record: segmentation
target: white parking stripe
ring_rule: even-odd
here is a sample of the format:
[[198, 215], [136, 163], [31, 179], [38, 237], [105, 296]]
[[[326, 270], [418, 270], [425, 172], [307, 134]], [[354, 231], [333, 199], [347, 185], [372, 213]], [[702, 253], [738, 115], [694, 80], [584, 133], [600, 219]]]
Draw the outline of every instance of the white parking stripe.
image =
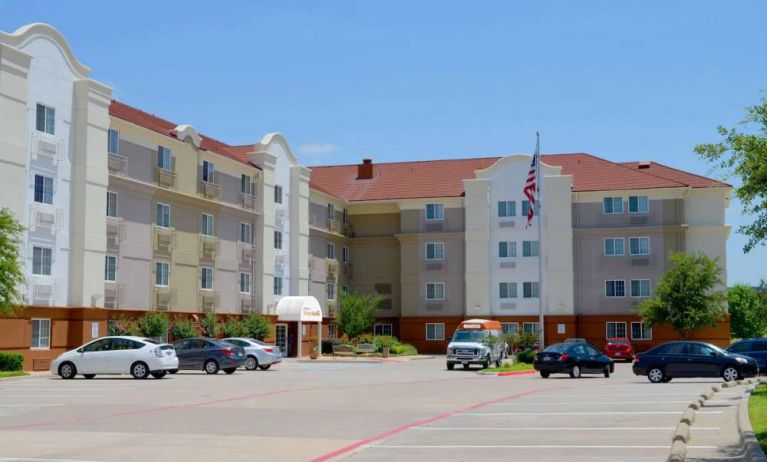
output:
[[[464, 416], [552, 416], [575, 415], [659, 415], [682, 414], [683, 410], [678, 411], [651, 411], [629, 412], [520, 412], [498, 413], [468, 413], [456, 414], [451, 417]], [[721, 414], [723, 411], [697, 411], [696, 414]]]
[[[412, 430], [433, 431], [508, 431], [512, 430], [525, 431], [590, 431], [594, 430], [603, 431], [667, 431], [674, 430], [676, 427], [413, 427]], [[713, 431], [720, 430], [720, 427], [695, 427], [694, 430], [709, 430]]]
[[[649, 396], [653, 397], [664, 396], [677, 396], [694, 397], [696, 392], [680, 393], [667, 393], [659, 392], [657, 393], [599, 393], [599, 397], [608, 398], [622, 396], [630, 397], [641, 396]], [[583, 394], [581, 395], [567, 395], [563, 397], [563, 399], [580, 398], [594, 398], [596, 394]], [[542, 393], [534, 396], [521, 397], [517, 400], [528, 400], [540, 398], [540, 396], [546, 396]], [[740, 395], [743, 393], [727, 392], [719, 391], [716, 395]]]
[[[530, 401], [522, 403], [523, 402], [511, 402], [491, 403], [490, 406], [518, 406], [541, 405], [619, 405], [636, 405], [640, 404], [644, 405], [649, 404], [685, 404], [690, 402], [690, 400], [683, 400], [679, 401], [611, 401], [589, 402], [578, 401], [576, 402], [540, 402]], [[705, 401], [708, 403], [714, 401]]]
[[[659, 449], [668, 450], [670, 445], [366, 445], [365, 448], [394, 449]], [[688, 449], [717, 449], [718, 446], [687, 446]]]
[[0, 407], [46, 407], [63, 406], [63, 404], [0, 404]]
[[70, 394], [26, 394], [16, 395], [18, 394], [6, 395], [0, 396], [0, 399], [7, 399], [30, 398], [34, 398], [38, 399], [47, 398], [97, 398], [107, 396], [105, 395], [83, 395], [75, 393]]
[[44, 459], [38, 458], [20, 457], [10, 458], [0, 457], [0, 462], [17, 462], [21, 461], [26, 462], [100, 462], [95, 460], [83, 460], [61, 459]]

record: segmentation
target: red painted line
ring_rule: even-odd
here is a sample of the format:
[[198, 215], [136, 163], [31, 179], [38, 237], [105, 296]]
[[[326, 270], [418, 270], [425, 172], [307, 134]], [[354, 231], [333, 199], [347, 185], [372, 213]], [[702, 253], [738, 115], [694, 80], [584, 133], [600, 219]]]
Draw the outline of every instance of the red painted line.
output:
[[536, 374], [536, 371], [532, 370], [530, 371], [518, 371], [500, 372], [496, 375], [500, 377], [515, 376], [528, 375], [532, 375]]
[[377, 441], [396, 435], [417, 426], [421, 426], [448, 418], [452, 416], [477, 409], [492, 404], [517, 398], [537, 393], [545, 390], [530, 390], [489, 401], [483, 402], [428, 418], [407, 424], [385, 432], [356, 442], [311, 460], [310, 462], [326, 462], [353, 451], [371, 443]]

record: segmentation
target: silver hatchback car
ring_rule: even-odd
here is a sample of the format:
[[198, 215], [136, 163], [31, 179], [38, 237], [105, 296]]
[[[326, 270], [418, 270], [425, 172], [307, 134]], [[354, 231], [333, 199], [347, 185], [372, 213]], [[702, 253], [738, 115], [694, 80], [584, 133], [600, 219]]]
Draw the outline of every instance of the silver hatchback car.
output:
[[258, 369], [265, 370], [269, 369], [272, 365], [281, 362], [283, 357], [280, 348], [255, 339], [247, 338], [225, 338], [224, 341], [241, 347], [245, 350], [246, 358], [244, 365], [247, 370], [254, 370]]

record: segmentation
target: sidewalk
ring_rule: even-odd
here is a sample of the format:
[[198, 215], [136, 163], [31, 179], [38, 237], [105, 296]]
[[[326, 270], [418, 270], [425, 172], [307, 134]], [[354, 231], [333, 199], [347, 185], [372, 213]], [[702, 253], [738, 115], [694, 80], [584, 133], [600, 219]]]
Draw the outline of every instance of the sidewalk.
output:
[[404, 363], [416, 360], [432, 359], [436, 356], [423, 355], [409, 356], [391, 356], [387, 358], [370, 356], [360, 356], [356, 357], [346, 356], [341, 356], [323, 355], [315, 360], [310, 359], [307, 357], [302, 357], [301, 359], [291, 358], [287, 358], [283, 359], [283, 362], [316, 363], [325, 362], [348, 363]]

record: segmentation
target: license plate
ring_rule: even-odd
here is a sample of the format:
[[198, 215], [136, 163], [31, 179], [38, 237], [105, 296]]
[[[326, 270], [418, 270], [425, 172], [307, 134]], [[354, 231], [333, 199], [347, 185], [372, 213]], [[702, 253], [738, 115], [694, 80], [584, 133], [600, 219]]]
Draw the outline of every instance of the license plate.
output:
[[622, 353], [618, 352], [615, 353], [616, 357], [621, 357], [622, 355]]
[[468, 365], [468, 361], [462, 361], [462, 365]]

